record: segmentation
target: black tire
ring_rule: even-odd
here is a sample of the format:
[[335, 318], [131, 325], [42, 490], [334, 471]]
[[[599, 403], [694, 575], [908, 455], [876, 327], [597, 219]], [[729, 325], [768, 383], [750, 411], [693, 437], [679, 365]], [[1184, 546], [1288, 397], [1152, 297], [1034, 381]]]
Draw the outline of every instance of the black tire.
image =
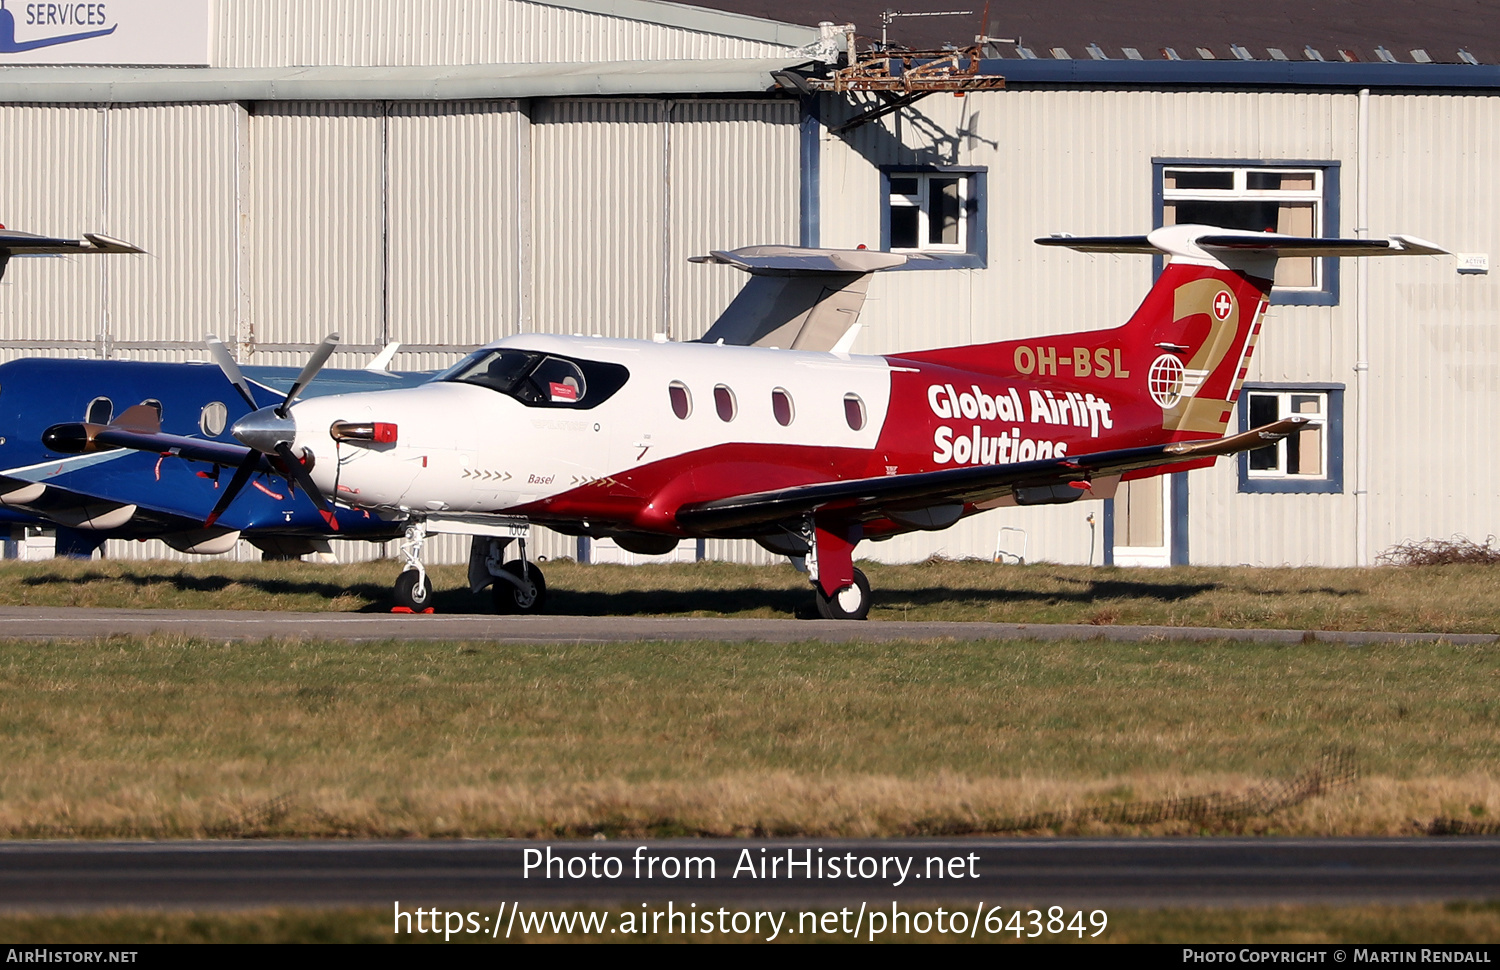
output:
[[[492, 585], [492, 592], [495, 612], [501, 614], [538, 614], [544, 610], [546, 602], [546, 584], [542, 571], [535, 563], [527, 564], [524, 574], [530, 582], [531, 589], [528, 593], [503, 578], [496, 578]], [[523, 565], [521, 560], [515, 560], [505, 564], [500, 568], [519, 579], [523, 576]]]
[[854, 583], [841, 588], [831, 597], [825, 596], [820, 585], [814, 586], [819, 615], [825, 619], [846, 620], [866, 620], [870, 607], [870, 588], [867, 578], [857, 567], [854, 571]]
[[423, 584], [419, 595], [417, 591], [417, 584], [421, 575], [415, 570], [406, 570], [400, 574], [393, 588], [393, 598], [396, 606], [406, 608], [416, 613], [420, 613], [431, 607], [433, 595], [431, 579], [429, 576]]

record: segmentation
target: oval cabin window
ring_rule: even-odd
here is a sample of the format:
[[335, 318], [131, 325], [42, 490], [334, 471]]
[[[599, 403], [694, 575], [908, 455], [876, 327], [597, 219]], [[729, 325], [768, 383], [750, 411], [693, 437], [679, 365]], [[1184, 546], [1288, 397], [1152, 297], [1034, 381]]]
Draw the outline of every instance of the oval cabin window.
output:
[[782, 388], [775, 388], [771, 393], [774, 419], [782, 426], [789, 426], [794, 417], [793, 402], [788, 392]]
[[851, 393], [844, 396], [844, 405], [846, 421], [849, 427], [855, 431], [861, 431], [865, 426], [867, 418], [864, 403], [858, 395]]
[[226, 427], [228, 414], [226, 405], [222, 402], [214, 401], [204, 406], [201, 411], [199, 424], [201, 432], [208, 437], [218, 437]]
[[108, 397], [99, 397], [90, 402], [86, 411], [85, 421], [94, 424], [107, 424], [111, 421], [113, 414], [113, 403]]
[[731, 389], [721, 384], [715, 387], [714, 391], [715, 403], [718, 416], [722, 421], [729, 422], [736, 418], [737, 410], [735, 397]]
[[692, 410], [691, 396], [687, 387], [682, 382], [672, 382], [669, 386], [669, 394], [672, 410], [676, 417], [684, 420], [688, 418]]

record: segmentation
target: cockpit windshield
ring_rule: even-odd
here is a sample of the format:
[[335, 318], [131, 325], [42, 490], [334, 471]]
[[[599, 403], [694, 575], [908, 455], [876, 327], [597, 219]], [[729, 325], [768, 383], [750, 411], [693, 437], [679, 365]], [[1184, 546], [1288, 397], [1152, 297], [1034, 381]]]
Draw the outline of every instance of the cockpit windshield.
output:
[[528, 406], [545, 407], [592, 408], [615, 393], [628, 377], [628, 371], [621, 365], [602, 362], [577, 360], [538, 352], [509, 348], [497, 348], [477, 351], [448, 370], [437, 375], [433, 380], [473, 384], [489, 388], [517, 399]]

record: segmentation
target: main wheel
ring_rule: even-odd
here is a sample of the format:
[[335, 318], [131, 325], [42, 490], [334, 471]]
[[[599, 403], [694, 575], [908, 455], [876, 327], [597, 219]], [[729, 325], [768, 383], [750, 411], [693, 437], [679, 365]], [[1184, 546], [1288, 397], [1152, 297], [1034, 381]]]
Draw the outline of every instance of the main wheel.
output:
[[867, 618], [870, 606], [870, 586], [864, 574], [857, 567], [854, 571], [854, 583], [841, 588], [831, 597], [825, 596], [820, 586], [814, 586], [819, 615], [826, 619], [849, 620], [863, 620]]
[[394, 603], [399, 608], [404, 608], [420, 614], [431, 607], [432, 587], [430, 577], [426, 578], [419, 587], [418, 583], [423, 577], [416, 569], [410, 569], [401, 573], [394, 585], [393, 592]]
[[542, 612], [546, 599], [546, 584], [541, 569], [535, 564], [526, 564], [524, 572], [522, 560], [515, 560], [501, 566], [504, 571], [519, 579], [525, 576], [524, 589], [502, 578], [497, 578], [491, 586], [495, 611], [501, 614], [533, 614]]

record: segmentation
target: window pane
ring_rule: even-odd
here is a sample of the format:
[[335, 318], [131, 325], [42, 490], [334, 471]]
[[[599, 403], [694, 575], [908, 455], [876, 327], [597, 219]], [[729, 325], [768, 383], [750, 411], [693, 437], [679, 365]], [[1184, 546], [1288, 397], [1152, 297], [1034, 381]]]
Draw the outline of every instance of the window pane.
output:
[[793, 421], [793, 408], [791, 399], [787, 391], [781, 388], [777, 388], [772, 391], [773, 414], [776, 420], [781, 426], [787, 426]]
[[1227, 171], [1169, 170], [1165, 177], [1165, 187], [1169, 190], [1174, 189], [1197, 190], [1232, 190], [1234, 186], [1234, 172]]
[[691, 396], [686, 386], [679, 382], [673, 382], [669, 387], [669, 395], [673, 412], [678, 419], [685, 419], [691, 414]]
[[1288, 474], [1323, 476], [1322, 457], [1322, 426], [1311, 426], [1288, 438]]
[[919, 209], [910, 206], [902, 207], [892, 205], [890, 209], [891, 249], [914, 249], [919, 247]]
[[736, 402], [732, 391], [726, 385], [716, 385], [714, 392], [715, 402], [717, 413], [721, 420], [727, 422], [732, 421], [736, 415]]
[[961, 213], [960, 180], [956, 178], [929, 179], [929, 243], [941, 245], [959, 245], [959, 225]]
[[1278, 231], [1281, 207], [1277, 202], [1223, 200], [1225, 201], [1178, 201], [1177, 206], [1177, 224], [1199, 224], [1225, 228], [1244, 229], [1255, 231]]
[[1315, 173], [1305, 172], [1290, 173], [1251, 171], [1247, 173], [1247, 188], [1251, 190], [1311, 191], [1315, 188]]
[[584, 375], [578, 365], [570, 361], [547, 356], [533, 373], [531, 379], [544, 401], [567, 404], [583, 402], [586, 391]]
[[113, 414], [113, 406], [111, 400], [105, 397], [100, 397], [93, 400], [88, 407], [85, 416], [85, 422], [96, 424], [109, 424]]
[[[1278, 216], [1278, 231], [1287, 234], [1306, 237], [1318, 235], [1315, 225], [1316, 206], [1312, 203], [1293, 203], [1280, 205]], [[1290, 257], [1278, 261], [1274, 282], [1278, 286], [1310, 287], [1316, 284], [1314, 257]]]
[[890, 190], [893, 195], [904, 195], [915, 196], [919, 194], [919, 180], [915, 177], [904, 177], [892, 176], [890, 180]]
[[[1252, 428], [1259, 427], [1276, 421], [1279, 417], [1279, 405], [1278, 396], [1274, 394], [1252, 394], [1248, 395], [1249, 423]], [[1272, 471], [1279, 470], [1279, 446], [1275, 444], [1250, 451], [1248, 457], [1250, 469], [1260, 471]]]
[[864, 405], [860, 397], [854, 394], [847, 394], [844, 399], [846, 421], [852, 430], [859, 431], [865, 426], [866, 418]]
[[1305, 415], [1315, 415], [1322, 412], [1322, 396], [1315, 394], [1292, 394], [1291, 399], [1291, 413]]

